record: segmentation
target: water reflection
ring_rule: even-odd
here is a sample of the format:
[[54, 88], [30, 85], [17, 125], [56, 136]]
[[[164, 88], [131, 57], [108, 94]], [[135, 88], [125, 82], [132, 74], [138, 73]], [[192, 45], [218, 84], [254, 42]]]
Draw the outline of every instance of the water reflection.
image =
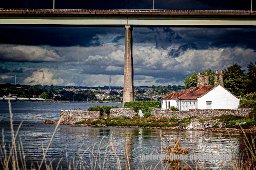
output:
[[[116, 167], [120, 163], [123, 169], [142, 169], [142, 167], [154, 167], [157, 169], [163, 169], [170, 165], [163, 162], [163, 155], [165, 155], [165, 148], [170, 145], [174, 145], [176, 141], [180, 142], [181, 146], [188, 149], [188, 153], [187, 157], [182, 157], [182, 161], [178, 160], [177, 164], [184, 167], [184, 161], [193, 168], [224, 169], [229, 169], [234, 165], [233, 161], [239, 158], [240, 153], [244, 152], [243, 135], [235, 133], [230, 134], [226, 133], [216, 133], [200, 131], [176, 131], [156, 129], [127, 128], [106, 127], [102, 128], [71, 126], [61, 125], [58, 129], [47, 155], [48, 160], [54, 160], [54, 165], [57, 165], [58, 160], [62, 159], [62, 165], [65, 170], [65, 161], [71, 161], [78, 166], [84, 167], [81, 169], [107, 169]], [[55, 127], [55, 125], [44, 125], [38, 116], [38, 112], [34, 110], [29, 110], [29, 108], [37, 108], [40, 106], [23, 105], [26, 109], [22, 108], [19, 103], [15, 110], [20, 112], [16, 115], [15, 128], [16, 129], [20, 122], [19, 118], [28, 116], [33, 118], [32, 120], [20, 119], [25, 120], [21, 128], [17, 139], [22, 143], [26, 157], [27, 155], [28, 164], [36, 164], [41, 161], [43, 152], [48, 144]], [[1, 116], [5, 119], [0, 122], [0, 128], [5, 130], [4, 133], [6, 146], [10, 145], [10, 133], [6, 110], [0, 110]], [[53, 106], [53, 111], [43, 113], [45, 118], [54, 114], [56, 114], [56, 108], [61, 108], [61, 104], [57, 107]], [[70, 104], [66, 104], [62, 107], [75, 107]], [[84, 106], [75, 105], [79, 107], [88, 107], [81, 103]], [[4, 137], [0, 134], [0, 141]]]

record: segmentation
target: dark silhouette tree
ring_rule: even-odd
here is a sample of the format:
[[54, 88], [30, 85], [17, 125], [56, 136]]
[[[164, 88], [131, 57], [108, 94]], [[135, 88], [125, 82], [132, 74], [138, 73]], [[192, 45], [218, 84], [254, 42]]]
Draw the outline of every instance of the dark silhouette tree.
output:
[[242, 70], [241, 66], [235, 64], [231, 66], [224, 70], [223, 76], [224, 80], [224, 84], [225, 88], [226, 88], [234, 94], [238, 96], [242, 96], [246, 94], [246, 88], [248, 84], [248, 80], [247, 76], [244, 72], [244, 70]]
[[249, 81], [247, 88], [247, 92], [250, 93], [256, 92], [256, 61], [254, 65], [252, 62], [247, 66], [248, 70], [248, 74], [247, 72], [248, 77], [248, 81]]

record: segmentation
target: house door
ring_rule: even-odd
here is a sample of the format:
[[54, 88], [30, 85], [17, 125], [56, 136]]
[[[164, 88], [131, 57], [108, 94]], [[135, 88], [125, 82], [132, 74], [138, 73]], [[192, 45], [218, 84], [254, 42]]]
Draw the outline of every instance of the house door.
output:
[[212, 109], [212, 101], [206, 101], [206, 109]]

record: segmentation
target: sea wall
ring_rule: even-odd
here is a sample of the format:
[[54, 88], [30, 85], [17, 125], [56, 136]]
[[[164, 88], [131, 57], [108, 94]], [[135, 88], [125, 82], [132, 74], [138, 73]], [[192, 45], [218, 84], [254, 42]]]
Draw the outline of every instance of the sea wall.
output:
[[99, 118], [100, 114], [100, 111], [91, 111], [75, 110], [64, 110], [66, 111], [62, 111], [60, 114], [61, 119], [60, 123], [63, 124], [74, 124], [81, 121], [88, 119], [95, 119]]
[[122, 117], [122, 116], [131, 118], [136, 115], [138, 114], [132, 109], [130, 108], [112, 108], [110, 111], [110, 117]]
[[172, 117], [174, 116], [181, 119], [193, 117], [203, 118], [207, 118], [224, 115], [230, 115], [245, 116], [252, 110], [250, 109], [246, 109], [228, 110], [223, 110], [225, 109], [217, 110], [195, 110], [197, 109], [186, 111], [174, 111], [166, 110], [156, 109], [152, 111], [151, 114], [158, 117]]
[[[97, 119], [101, 116], [100, 111], [93, 111], [75, 110], [65, 110], [60, 113], [61, 119], [61, 124], [74, 124], [81, 121], [91, 119]], [[109, 117], [122, 117], [122, 116], [131, 118], [137, 114], [133, 109], [127, 108], [112, 108], [110, 111]], [[107, 117], [106, 113], [102, 115], [105, 117]]]

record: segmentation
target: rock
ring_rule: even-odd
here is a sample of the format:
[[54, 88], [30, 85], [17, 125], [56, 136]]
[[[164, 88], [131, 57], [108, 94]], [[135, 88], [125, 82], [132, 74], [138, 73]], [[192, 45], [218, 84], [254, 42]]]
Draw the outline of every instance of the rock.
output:
[[75, 110], [64, 110], [66, 111], [62, 111], [60, 115], [61, 115], [61, 122], [59, 123], [64, 124], [75, 124], [82, 121], [88, 119], [86, 120], [91, 119], [98, 119], [100, 116], [100, 111], [91, 111]]
[[110, 111], [110, 117], [127, 117], [131, 118], [135, 116], [136, 115], [138, 114], [132, 109], [130, 108], [112, 108]]
[[55, 124], [59, 121], [58, 120], [54, 120], [46, 119], [44, 122], [44, 124]]

